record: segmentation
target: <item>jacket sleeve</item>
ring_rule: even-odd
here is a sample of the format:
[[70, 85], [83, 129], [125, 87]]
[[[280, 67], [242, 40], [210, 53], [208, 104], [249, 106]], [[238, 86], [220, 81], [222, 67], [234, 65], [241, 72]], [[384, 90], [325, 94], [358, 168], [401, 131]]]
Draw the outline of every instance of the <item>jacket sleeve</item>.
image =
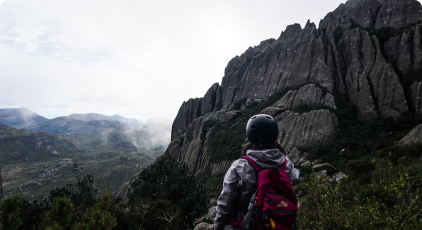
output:
[[295, 168], [294, 169], [294, 165], [287, 156], [285, 157], [286, 163], [286, 171], [289, 176], [289, 178], [293, 186], [298, 184], [299, 182], [300, 171]]
[[238, 174], [235, 169], [238, 162], [237, 159], [231, 166], [225, 175], [223, 185], [223, 189], [217, 201], [216, 214], [214, 225], [214, 230], [222, 230], [227, 222], [229, 216], [232, 212], [239, 197], [240, 189], [238, 185], [240, 178]]

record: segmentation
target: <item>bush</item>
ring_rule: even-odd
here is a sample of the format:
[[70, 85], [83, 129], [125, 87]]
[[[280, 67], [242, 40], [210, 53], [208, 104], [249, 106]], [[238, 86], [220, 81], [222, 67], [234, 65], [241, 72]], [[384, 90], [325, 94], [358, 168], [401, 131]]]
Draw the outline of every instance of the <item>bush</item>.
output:
[[20, 228], [18, 227], [22, 225], [22, 219], [20, 215], [21, 213], [21, 206], [22, 202], [20, 198], [16, 197], [10, 197], [6, 199], [1, 202], [0, 207], [0, 216], [1, 220], [0, 221], [3, 225], [3, 229], [8, 230], [14, 230]]
[[182, 229], [193, 228], [193, 223], [195, 219], [200, 217], [206, 213], [209, 199], [206, 186], [196, 178], [194, 174], [190, 173], [187, 165], [176, 161], [168, 154], [160, 157], [152, 164], [140, 173], [138, 178], [131, 184], [133, 190], [129, 198], [130, 211], [136, 215], [131, 222], [131, 226], [140, 226], [145, 229]]
[[419, 194], [421, 187], [414, 187], [415, 176], [422, 181], [422, 165], [418, 162], [407, 161], [395, 167], [387, 160], [378, 159], [376, 170], [370, 173], [369, 172], [370, 180], [367, 184], [359, 184], [355, 179], [351, 178], [344, 179], [339, 183], [330, 183], [326, 175], [319, 179], [314, 173], [308, 181], [302, 184], [303, 189], [307, 191], [307, 195], [301, 198], [301, 205], [298, 215], [298, 223], [299, 229], [422, 229], [422, 199]]
[[56, 198], [54, 200], [52, 209], [48, 212], [44, 220], [43, 224], [46, 230], [67, 229], [71, 229], [69, 228], [68, 228], [71, 222], [71, 218], [70, 217], [71, 213], [74, 209], [74, 207], [70, 199], [66, 198]]

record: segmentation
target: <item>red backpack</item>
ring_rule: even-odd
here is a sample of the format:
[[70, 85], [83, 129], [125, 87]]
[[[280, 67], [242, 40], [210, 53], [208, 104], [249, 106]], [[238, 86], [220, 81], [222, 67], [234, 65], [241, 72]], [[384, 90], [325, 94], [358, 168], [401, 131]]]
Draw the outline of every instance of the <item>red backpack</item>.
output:
[[263, 170], [252, 160], [247, 156], [244, 156], [253, 166], [258, 171], [258, 179], [257, 190], [251, 199], [247, 214], [244, 218], [242, 225], [242, 230], [247, 230], [251, 229], [258, 230], [290, 230], [295, 229], [295, 220], [298, 207], [296, 198], [288, 175], [286, 171], [286, 159], [284, 162], [281, 169], [277, 168], [267, 169]]

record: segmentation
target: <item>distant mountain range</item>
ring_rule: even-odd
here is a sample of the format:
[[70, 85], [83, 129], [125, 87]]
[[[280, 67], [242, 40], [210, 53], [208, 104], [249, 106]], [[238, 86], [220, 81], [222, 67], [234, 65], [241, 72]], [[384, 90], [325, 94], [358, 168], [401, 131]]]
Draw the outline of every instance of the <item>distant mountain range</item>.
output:
[[111, 192], [115, 190], [131, 177], [134, 173], [138, 173], [158, 156], [162, 154], [170, 141], [171, 122], [160, 119], [150, 119], [146, 124], [135, 119], [125, 118], [119, 115], [107, 116], [93, 113], [83, 114], [75, 114], [49, 119], [40, 116], [34, 112], [24, 108], [18, 109], [0, 109], [0, 163], [2, 168], [3, 186], [6, 196], [17, 195], [29, 197], [46, 195], [52, 189], [74, 182], [73, 162], [78, 162], [82, 175], [91, 174], [105, 185], [102, 190], [106, 191], [106, 185], [110, 185]]
[[39, 115], [32, 111], [28, 109], [24, 108], [11, 108], [9, 109], [0, 109], [0, 124], [8, 125], [17, 128], [21, 128], [23, 127], [32, 125], [43, 122], [48, 121], [48, 119]]
[[67, 135], [78, 135], [90, 133], [119, 132], [142, 129], [145, 125], [145, 123], [133, 118], [126, 118], [119, 115], [108, 116], [94, 113], [82, 114], [74, 114], [67, 116], [63, 116], [52, 119], [48, 119], [39, 115], [32, 111], [25, 108], [20, 108], [16, 109], [0, 109], [0, 124], [8, 125], [16, 128], [20, 128], [32, 131], [45, 131], [58, 134]]

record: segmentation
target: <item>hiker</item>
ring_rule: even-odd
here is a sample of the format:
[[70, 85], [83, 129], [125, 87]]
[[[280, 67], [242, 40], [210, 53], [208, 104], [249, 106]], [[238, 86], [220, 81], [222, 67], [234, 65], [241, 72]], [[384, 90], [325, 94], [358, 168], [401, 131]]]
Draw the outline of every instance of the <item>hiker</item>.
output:
[[[273, 117], [263, 114], [258, 114], [250, 118], [247, 124], [246, 131], [248, 142], [243, 148], [241, 158], [233, 162], [225, 175], [223, 185], [223, 189], [217, 201], [216, 216], [214, 226], [214, 230], [231, 230], [240, 228], [238, 221], [242, 219], [246, 216], [251, 198], [257, 190], [258, 174], [257, 167], [263, 170], [273, 168], [279, 168], [284, 165], [288, 178], [293, 185], [298, 184], [299, 174], [299, 170], [295, 169], [293, 164], [287, 157], [285, 152], [278, 139], [278, 126]], [[249, 157], [249, 161], [246, 157], [245, 156]]]

